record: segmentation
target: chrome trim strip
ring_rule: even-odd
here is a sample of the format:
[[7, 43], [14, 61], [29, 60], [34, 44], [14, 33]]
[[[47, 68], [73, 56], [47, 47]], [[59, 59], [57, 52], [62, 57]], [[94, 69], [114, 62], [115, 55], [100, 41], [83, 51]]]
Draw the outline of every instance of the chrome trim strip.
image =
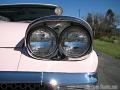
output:
[[0, 6], [5, 6], [10, 5], [8, 6], [17, 5], [35, 5], [46, 6], [59, 7], [58, 5], [50, 4], [38, 3], [13, 3], [11, 4], [0, 4]]
[[40, 83], [41, 82], [41, 78], [42, 72], [24, 72], [10, 71], [0, 71], [0, 83]]
[[65, 85], [80, 84], [96, 84], [97, 82], [97, 76], [96, 72], [86, 73], [71, 73], [55, 72], [27, 72], [11, 71], [0, 71], [0, 83], [41, 83], [42, 81], [42, 84], [52, 84], [50, 83], [52, 79], [53, 80], [58, 83], [56, 84], [58, 85]]
[[44, 72], [43, 76], [44, 78], [43, 79], [43, 83], [45, 83], [49, 84], [51, 80], [55, 80], [56, 81], [58, 85], [65, 85], [80, 84], [96, 84], [97, 82], [97, 74], [95, 73], [55, 73], [57, 72], [53, 73], [55, 72], [47, 73], [49, 72]]

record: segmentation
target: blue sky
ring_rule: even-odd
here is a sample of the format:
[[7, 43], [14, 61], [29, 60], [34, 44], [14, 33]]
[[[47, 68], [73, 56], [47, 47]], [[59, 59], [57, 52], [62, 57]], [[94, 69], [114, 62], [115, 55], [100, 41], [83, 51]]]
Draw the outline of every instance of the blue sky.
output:
[[120, 15], [120, 0], [0, 0], [0, 4], [16, 3], [43, 3], [52, 4], [56, 4], [62, 7], [64, 11], [63, 14], [63, 15], [70, 16], [78, 17], [79, 16], [78, 13], [79, 8], [80, 10], [80, 17], [83, 17], [87, 15], [87, 13], [96, 13], [96, 12], [104, 14], [107, 10], [107, 9], [111, 8], [113, 11], [119, 15]]

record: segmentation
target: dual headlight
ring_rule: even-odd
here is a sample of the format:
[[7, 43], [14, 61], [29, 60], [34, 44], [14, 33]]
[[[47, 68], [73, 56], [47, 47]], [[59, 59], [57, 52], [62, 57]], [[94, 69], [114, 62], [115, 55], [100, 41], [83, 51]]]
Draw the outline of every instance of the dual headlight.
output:
[[40, 27], [38, 28], [37, 28], [31, 31], [29, 34], [27, 41], [28, 48], [31, 54], [35, 57], [39, 58], [43, 58], [51, 56], [55, 51], [57, 47], [57, 37], [55, 32], [51, 30], [53, 29], [46, 27]]
[[79, 26], [72, 26], [67, 28], [61, 33], [60, 40], [60, 48], [63, 53], [67, 56], [72, 57], [79, 57], [86, 53], [90, 47], [91, 42], [90, 37], [87, 31], [83, 28]]
[[78, 26], [72, 25], [74, 26], [69, 26], [67, 27], [63, 30], [62, 31], [58, 36], [58, 34], [54, 29], [46, 26], [40, 26], [32, 28], [27, 35], [26, 40], [26, 44], [29, 54], [33, 57], [38, 59], [51, 57], [56, 51], [57, 50], [58, 50], [66, 56], [73, 58], [82, 56], [82, 55], [86, 54], [89, 50], [91, 46], [91, 38], [89, 32], [83, 27], [76, 25]]

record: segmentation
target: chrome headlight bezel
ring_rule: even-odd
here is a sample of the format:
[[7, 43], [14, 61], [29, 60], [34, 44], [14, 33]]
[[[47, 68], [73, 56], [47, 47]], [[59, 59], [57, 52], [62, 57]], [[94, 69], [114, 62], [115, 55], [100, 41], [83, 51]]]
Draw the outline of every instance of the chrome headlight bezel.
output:
[[[44, 17], [36, 20], [29, 24], [29, 25], [26, 31], [25, 38], [25, 46], [27, 51], [30, 56], [34, 58], [40, 60], [38, 59], [42, 60], [40, 59], [49, 60], [53, 60], [54, 56], [56, 59], [57, 55], [59, 59], [58, 52], [60, 55], [64, 55], [65, 57], [65, 58], [61, 60], [68, 60], [66, 59], [70, 60], [68, 59], [73, 60], [82, 60], [79, 58], [86, 56], [88, 56], [91, 52], [93, 48], [92, 46], [93, 34], [92, 29], [89, 24], [85, 21], [81, 19], [73, 18], [75, 17], [61, 16], [47, 16], [49, 17]], [[68, 28], [72, 26], [78, 26], [84, 28], [84, 30], [88, 33], [90, 40], [90, 47], [82, 54], [78, 56], [70, 56], [69, 54], [69, 56], [65, 54], [65, 53], [61, 48], [61, 44], [60, 46], [61, 42], [60, 44], [62, 33]], [[55, 32], [56, 42], [56, 50], [53, 50], [53, 53], [47, 56], [43, 57], [36, 57], [29, 49], [28, 44], [27, 40], [28, 41], [29, 32], [33, 30], [35, 30], [33, 29], [37, 26], [42, 27], [46, 27], [50, 28], [50, 32], [51, 30], [54, 34]], [[64, 23], [67, 23], [67, 25], [64, 25]], [[56, 60], [55, 58], [54, 60]]]
[[[30, 55], [31, 56], [36, 59], [38, 59], [47, 58], [45, 59], [52, 57], [52, 54], [53, 56], [56, 50], [58, 45], [57, 46], [58, 42], [58, 38], [56, 32], [55, 33], [53, 29], [52, 31], [52, 28], [45, 26], [44, 26], [40, 25], [42, 26], [36, 25], [33, 27], [29, 27], [28, 32], [27, 32], [25, 40], [27, 51]], [[42, 28], [46, 30], [46, 32], [50, 32], [54, 35], [55, 39], [54, 37], [55, 41], [54, 40], [55, 44], [52, 50], [51, 51], [51, 52], [44, 56], [40, 56], [39, 54], [39, 56], [35, 55], [35, 54], [31, 48], [30, 42], [30, 38], [33, 32], [37, 31], [36, 27], [37, 28], [39, 28], [37, 29]]]
[[[60, 40], [59, 47], [60, 50], [63, 54], [64, 52], [64, 55], [68, 56], [66, 57], [74, 58], [78, 58], [87, 54], [90, 50], [92, 46], [92, 38], [89, 32], [86, 27], [85, 27], [81, 25], [77, 26], [79, 25], [72, 25], [74, 26], [70, 26], [63, 30], [61, 34], [60, 35], [59, 42]], [[62, 45], [63, 41], [62, 42], [63, 38], [63, 35], [72, 28], [77, 28], [75, 27], [81, 28], [84, 30], [81, 30], [85, 32], [87, 37], [89, 41], [89, 45], [84, 52], [78, 55], [73, 54], [73, 55], [64, 50]]]

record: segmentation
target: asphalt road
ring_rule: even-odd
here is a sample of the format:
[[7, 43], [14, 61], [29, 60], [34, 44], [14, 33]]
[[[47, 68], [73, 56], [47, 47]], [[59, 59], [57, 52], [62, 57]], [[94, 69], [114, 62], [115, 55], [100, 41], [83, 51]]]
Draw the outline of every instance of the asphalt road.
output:
[[[108, 88], [110, 87], [112, 89], [106, 89], [104, 90], [120, 90], [120, 60], [113, 59], [112, 57], [104, 54], [100, 52], [97, 52], [99, 59], [98, 71], [97, 69], [98, 73], [98, 77], [99, 81], [98, 84], [102, 86], [102, 85], [107, 87], [108, 85]], [[118, 89], [115, 89], [116, 88]]]

